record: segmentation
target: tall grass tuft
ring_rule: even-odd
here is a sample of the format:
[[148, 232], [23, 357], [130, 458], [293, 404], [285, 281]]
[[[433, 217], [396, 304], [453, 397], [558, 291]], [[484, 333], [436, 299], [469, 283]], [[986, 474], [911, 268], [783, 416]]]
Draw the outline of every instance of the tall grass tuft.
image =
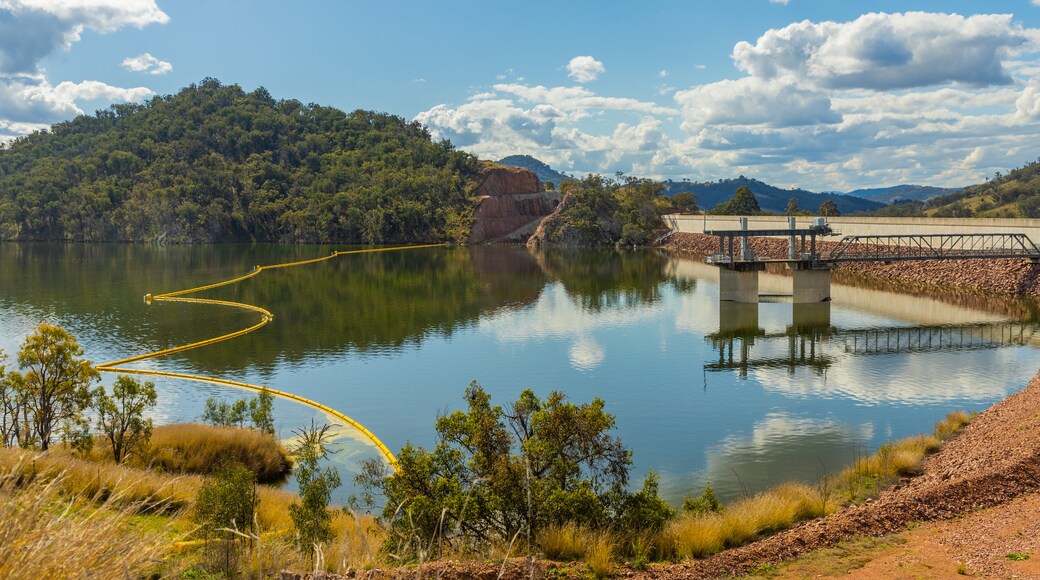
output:
[[770, 490], [736, 502], [719, 513], [688, 513], [668, 523], [658, 537], [658, 556], [665, 558], [688, 557], [703, 557], [717, 552], [724, 548], [741, 545], [762, 535], [788, 528], [802, 520], [824, 515], [833, 508], [817, 490], [804, 484], [787, 483]]
[[936, 437], [941, 441], [945, 442], [951, 438], [970, 422], [974, 416], [974, 414], [961, 411], [957, 411], [949, 413], [946, 418], [937, 424], [934, 432]]
[[250, 469], [261, 483], [282, 481], [290, 471], [291, 465], [287, 451], [273, 436], [251, 429], [213, 426], [195, 423], [184, 423], [156, 427], [153, 431], [148, 448], [142, 455], [131, 460], [131, 464], [140, 467], [149, 467], [173, 473], [207, 474], [223, 461], [236, 461]]
[[586, 536], [588, 541], [584, 559], [588, 565], [594, 578], [600, 579], [612, 576], [614, 571], [613, 564], [614, 541], [609, 532], [602, 531], [595, 533], [590, 533]]
[[168, 547], [163, 532], [133, 527], [131, 517], [138, 510], [114, 494], [98, 505], [78, 496], [64, 496], [59, 493], [65, 483], [60, 475], [52, 478], [34, 477], [30, 464], [16, 463], [0, 475], [0, 578], [54, 578], [69, 577], [100, 578], [145, 576], [157, 568], [157, 563]]
[[536, 540], [546, 559], [561, 561], [569, 561], [581, 559], [586, 554], [589, 533], [587, 529], [571, 522], [565, 524], [549, 526], [539, 531]]

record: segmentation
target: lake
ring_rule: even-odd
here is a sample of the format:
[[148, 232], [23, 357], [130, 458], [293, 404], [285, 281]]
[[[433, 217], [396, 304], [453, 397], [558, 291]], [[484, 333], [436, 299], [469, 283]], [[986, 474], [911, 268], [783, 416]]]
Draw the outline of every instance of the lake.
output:
[[[228, 342], [138, 363], [138, 367], [230, 378], [296, 393], [342, 411], [370, 429], [394, 452], [408, 441], [431, 447], [436, 417], [464, 406], [463, 389], [475, 379], [503, 406], [528, 386], [541, 396], [556, 388], [578, 403], [600, 396], [616, 419], [616, 433], [633, 451], [633, 486], [651, 468], [661, 476], [661, 494], [675, 505], [710, 481], [719, 496], [728, 500], [791, 479], [814, 482], [890, 440], [929, 431], [934, 423], [952, 410], [981, 410], [1025, 385], [1040, 367], [1038, 310], [1032, 301], [947, 293], [919, 296], [900, 287], [882, 288], [837, 275], [830, 305], [791, 305], [781, 297], [756, 306], [719, 304], [716, 270], [702, 263], [653, 251], [563, 251], [534, 254], [518, 246], [426, 249], [342, 256], [317, 264], [267, 271], [240, 283], [198, 295], [259, 305], [275, 313], [273, 322], [257, 332]], [[0, 347], [13, 357], [24, 337], [41, 321], [59, 324], [72, 331], [95, 364], [199, 340], [251, 325], [257, 315], [222, 307], [167, 303], [144, 304], [142, 296], [188, 288], [248, 273], [256, 265], [327, 256], [333, 247], [264, 245], [176, 246], [0, 243]], [[252, 393], [196, 382], [155, 378], [160, 394], [156, 422], [196, 420], [207, 397], [235, 399]], [[356, 492], [351, 480], [358, 461], [378, 454], [366, 440], [348, 431], [335, 445], [334, 461], [344, 475], [339, 501]], [[281, 437], [324, 416], [299, 404], [279, 399], [275, 404], [276, 426]], [[790, 277], [763, 275], [762, 293], [789, 293]]]

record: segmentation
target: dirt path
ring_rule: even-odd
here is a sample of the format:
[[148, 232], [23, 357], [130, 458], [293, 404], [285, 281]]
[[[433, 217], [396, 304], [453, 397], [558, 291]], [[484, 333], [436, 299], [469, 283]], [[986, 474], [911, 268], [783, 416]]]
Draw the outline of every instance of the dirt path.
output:
[[917, 525], [905, 532], [878, 538], [863, 538], [809, 554], [781, 567], [776, 574], [776, 578], [810, 578], [839, 577], [864, 579], [911, 578], [953, 578], [965, 575], [994, 578], [1040, 578], [1040, 493], [1033, 492], [1000, 506], [978, 511], [955, 520]]

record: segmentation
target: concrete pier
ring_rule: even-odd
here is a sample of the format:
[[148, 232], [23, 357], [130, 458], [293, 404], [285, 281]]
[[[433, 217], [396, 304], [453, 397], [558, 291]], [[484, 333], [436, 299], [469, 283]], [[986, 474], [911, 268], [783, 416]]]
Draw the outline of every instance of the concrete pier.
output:
[[743, 264], [738, 268], [719, 267], [719, 300], [742, 303], [758, 303], [759, 289], [759, 272], [765, 269], [765, 265], [752, 262]]
[[831, 301], [831, 269], [814, 269], [810, 267], [801, 267], [800, 263], [793, 266], [792, 302], [796, 304], [804, 304]]

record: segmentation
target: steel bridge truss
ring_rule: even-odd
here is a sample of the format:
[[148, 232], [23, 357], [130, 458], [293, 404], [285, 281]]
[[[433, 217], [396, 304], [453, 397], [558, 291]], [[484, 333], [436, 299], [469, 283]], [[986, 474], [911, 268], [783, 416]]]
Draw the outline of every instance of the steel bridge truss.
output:
[[915, 260], [1026, 258], [1040, 261], [1040, 250], [1026, 234], [996, 233], [992, 234], [935, 234], [911, 235], [844, 236], [827, 254], [820, 254], [819, 262], [863, 262]]

